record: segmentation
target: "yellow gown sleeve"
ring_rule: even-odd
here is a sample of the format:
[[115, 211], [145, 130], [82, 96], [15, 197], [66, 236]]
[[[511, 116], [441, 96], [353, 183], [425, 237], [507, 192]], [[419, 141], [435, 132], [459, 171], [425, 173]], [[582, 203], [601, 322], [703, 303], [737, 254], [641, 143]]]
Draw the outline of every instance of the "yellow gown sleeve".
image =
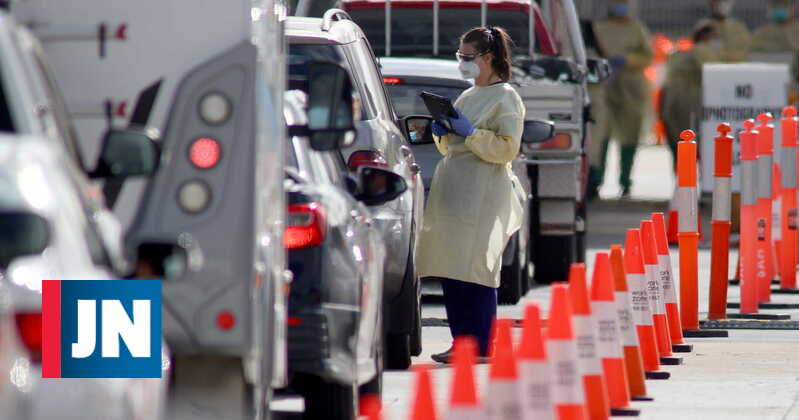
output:
[[636, 25], [638, 30], [637, 36], [638, 40], [635, 50], [629, 52], [626, 56], [626, 67], [632, 70], [642, 70], [650, 64], [653, 56], [653, 51], [651, 46], [650, 37], [648, 33], [644, 27], [640, 25]]
[[722, 30], [722, 37], [724, 42], [724, 46], [721, 55], [721, 59], [726, 62], [741, 62], [746, 60], [751, 46], [752, 39], [751, 34], [745, 25], [737, 21], [731, 21], [727, 23], [729, 27]]
[[448, 136], [446, 135], [440, 137], [433, 134], [433, 139], [436, 146], [440, 154], [444, 156], [448, 155], [449, 151], [448, 142]]
[[495, 119], [498, 130], [476, 129], [472, 135], [466, 138], [465, 143], [466, 147], [480, 159], [487, 162], [497, 164], [508, 164], [519, 155], [524, 121], [524, 109], [519, 98], [510, 96], [505, 98], [504, 102], [501, 106]]

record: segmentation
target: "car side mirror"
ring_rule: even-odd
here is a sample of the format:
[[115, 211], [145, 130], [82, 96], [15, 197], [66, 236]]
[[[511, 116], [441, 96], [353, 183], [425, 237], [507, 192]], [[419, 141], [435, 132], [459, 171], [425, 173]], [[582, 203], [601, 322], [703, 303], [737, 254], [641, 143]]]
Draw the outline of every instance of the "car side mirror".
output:
[[0, 269], [6, 269], [15, 258], [40, 254], [48, 247], [51, 236], [51, 227], [47, 220], [36, 214], [25, 211], [7, 211], [0, 211], [0, 258]]
[[608, 61], [602, 58], [592, 58], [587, 60], [587, 64], [588, 70], [586, 78], [588, 83], [600, 83], [608, 79], [612, 74], [612, 69]]
[[139, 279], [161, 279], [168, 280], [181, 278], [194, 266], [201, 263], [198, 249], [189, 248], [167, 241], [154, 241], [152, 242], [143, 242], [138, 245], [136, 257], [136, 264], [133, 277]]
[[397, 198], [407, 190], [407, 185], [403, 177], [393, 172], [381, 168], [366, 166], [359, 167], [357, 179], [358, 186], [355, 198], [368, 206], [380, 205], [393, 200]]
[[542, 143], [552, 138], [555, 134], [555, 125], [552, 121], [540, 120], [529, 120], [524, 122], [524, 125], [522, 137], [522, 143], [529, 144]]
[[160, 156], [160, 151], [154, 139], [144, 131], [133, 129], [111, 129], [104, 135], [100, 157], [95, 170], [89, 175], [93, 178], [124, 178], [128, 177], [152, 175], [157, 169]]
[[307, 129], [312, 149], [318, 151], [328, 151], [352, 145], [355, 140], [353, 97], [351, 84], [348, 71], [338, 64], [325, 62], [310, 62], [307, 69], [308, 105], [307, 111], [308, 119]]
[[425, 144], [433, 142], [432, 131], [432, 126], [433, 118], [429, 116], [419, 115], [412, 115], [402, 118], [402, 125], [406, 133], [408, 139], [411, 144]]

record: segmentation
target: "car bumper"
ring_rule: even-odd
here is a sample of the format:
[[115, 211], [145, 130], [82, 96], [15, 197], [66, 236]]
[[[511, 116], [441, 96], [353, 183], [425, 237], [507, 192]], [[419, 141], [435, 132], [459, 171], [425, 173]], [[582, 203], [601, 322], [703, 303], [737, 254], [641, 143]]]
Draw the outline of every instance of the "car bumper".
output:
[[350, 308], [345, 305], [336, 305], [331, 304], [298, 313], [289, 315], [290, 321], [288, 329], [288, 366], [290, 374], [297, 373], [310, 374], [321, 377], [327, 380], [342, 383], [351, 383], [359, 380], [356, 364], [355, 335], [359, 312], [359, 308]]

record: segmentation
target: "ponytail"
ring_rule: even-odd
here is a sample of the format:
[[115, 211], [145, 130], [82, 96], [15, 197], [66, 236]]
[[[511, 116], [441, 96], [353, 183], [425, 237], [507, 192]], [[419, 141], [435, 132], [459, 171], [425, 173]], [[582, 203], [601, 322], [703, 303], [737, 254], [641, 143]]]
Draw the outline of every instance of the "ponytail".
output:
[[506, 82], [510, 79], [512, 62], [511, 53], [513, 42], [506, 30], [500, 27], [495, 27], [490, 26], [474, 28], [468, 31], [461, 37], [461, 42], [473, 44], [478, 51], [482, 53], [491, 53], [492, 57], [491, 67], [501, 80]]

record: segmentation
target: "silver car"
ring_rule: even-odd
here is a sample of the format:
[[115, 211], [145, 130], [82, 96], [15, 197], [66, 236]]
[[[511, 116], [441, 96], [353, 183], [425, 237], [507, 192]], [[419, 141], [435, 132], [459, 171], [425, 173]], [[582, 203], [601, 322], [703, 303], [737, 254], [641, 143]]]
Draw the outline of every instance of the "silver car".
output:
[[384, 269], [384, 319], [386, 368], [405, 369], [410, 365], [410, 356], [421, 354], [420, 297], [419, 283], [414, 264], [415, 242], [421, 227], [424, 202], [424, 186], [409, 144], [402, 131], [384, 86], [378, 65], [367, 40], [361, 30], [343, 11], [331, 9], [321, 18], [289, 17], [286, 22], [286, 33], [289, 44], [289, 74], [290, 80], [306, 62], [313, 60], [325, 60], [337, 63], [348, 69], [361, 111], [361, 121], [356, 121], [357, 137], [355, 145], [343, 150], [350, 170], [354, 171], [363, 166], [375, 166], [384, 167], [404, 177], [409, 190], [395, 200], [382, 205], [371, 206], [372, 214], [385, 242], [388, 257]]
[[[24, 387], [27, 394], [24, 413], [18, 419], [101, 419], [160, 418], [165, 402], [169, 364], [164, 365], [163, 379], [73, 379], [65, 380], [45, 379], [41, 378], [41, 301], [42, 279], [71, 279], [107, 281], [118, 277], [111, 256], [121, 253], [121, 228], [107, 209], [95, 206], [90, 196], [95, 192], [84, 180], [67, 153], [47, 139], [29, 136], [1, 135], [0, 143], [0, 223], [4, 228], [1, 233], [0, 270], [5, 272], [4, 281], [9, 290], [17, 322], [17, 331], [27, 349], [30, 362], [24, 372], [18, 365], [13, 379], [18, 387]], [[162, 360], [169, 359], [162, 353]]]

